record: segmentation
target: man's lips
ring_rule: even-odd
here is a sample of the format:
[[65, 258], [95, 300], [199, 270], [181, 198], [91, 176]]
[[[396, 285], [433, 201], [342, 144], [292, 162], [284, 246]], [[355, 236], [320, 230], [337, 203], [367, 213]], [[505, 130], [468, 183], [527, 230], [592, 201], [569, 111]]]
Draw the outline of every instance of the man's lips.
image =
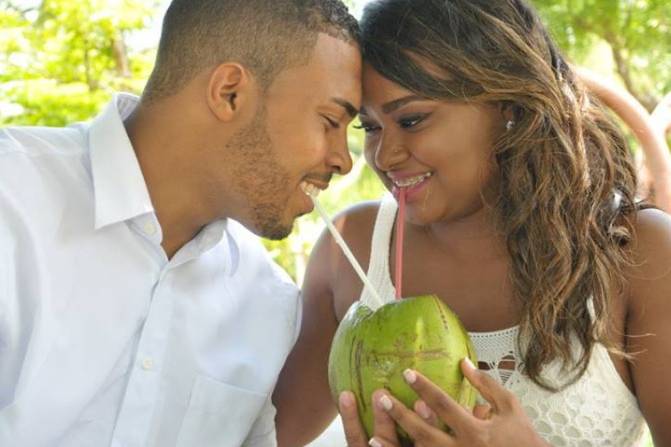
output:
[[312, 175], [305, 177], [300, 184], [300, 188], [308, 195], [312, 195], [311, 193], [319, 194], [320, 192], [325, 190], [328, 188], [332, 175], [328, 174], [321, 175], [317, 174], [318, 175]]
[[299, 185], [302, 191], [309, 196], [316, 197], [320, 192], [328, 188], [328, 183], [324, 184], [318, 184], [312, 182], [304, 181]]

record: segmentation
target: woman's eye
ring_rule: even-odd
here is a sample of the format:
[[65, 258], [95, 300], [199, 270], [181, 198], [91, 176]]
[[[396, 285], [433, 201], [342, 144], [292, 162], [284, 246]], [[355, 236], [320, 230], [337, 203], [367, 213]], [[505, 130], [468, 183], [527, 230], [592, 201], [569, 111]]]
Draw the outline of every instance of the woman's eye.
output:
[[405, 129], [414, 127], [415, 126], [424, 120], [428, 115], [415, 115], [411, 116], [402, 118], [398, 121], [400, 127]]
[[362, 122], [358, 123], [360, 124], [353, 125], [353, 128], [356, 129], [362, 130], [366, 133], [370, 133], [375, 131], [380, 128], [379, 127], [374, 125]]

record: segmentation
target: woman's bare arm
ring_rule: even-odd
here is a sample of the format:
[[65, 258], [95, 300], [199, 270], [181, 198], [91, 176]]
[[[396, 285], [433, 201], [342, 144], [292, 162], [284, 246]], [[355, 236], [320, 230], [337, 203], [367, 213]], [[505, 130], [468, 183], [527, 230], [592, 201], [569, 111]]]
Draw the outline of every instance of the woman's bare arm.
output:
[[[328, 382], [328, 357], [331, 343], [341, 317], [361, 293], [362, 285], [340, 248], [326, 231], [318, 241], [310, 256], [303, 286], [303, 315], [301, 332], [297, 342], [282, 371], [273, 397], [278, 413], [276, 419], [279, 447], [303, 446], [321, 434], [337, 414], [337, 407], [330, 393]], [[363, 202], [348, 209], [334, 219], [334, 223], [363, 268], [368, 265], [372, 229], [378, 209], [378, 202]]]
[[332, 339], [338, 324], [334, 311], [331, 280], [335, 264], [334, 255], [334, 244], [332, 238], [325, 232], [317, 243], [310, 257], [303, 287], [303, 311], [301, 332], [294, 348], [286, 362], [273, 395], [273, 401], [277, 409], [276, 424], [279, 447], [289, 447], [304, 446], [319, 435], [337, 415], [337, 408], [331, 398], [327, 378], [328, 356]]
[[640, 407], [649, 427], [656, 447], [671, 447], [671, 424], [668, 423], [671, 412], [671, 389], [668, 385], [668, 377], [671, 370], [671, 216], [657, 210], [649, 209], [639, 212], [633, 245], [635, 264], [627, 274], [629, 287], [626, 348], [627, 352], [635, 356], [630, 365], [635, 390]]

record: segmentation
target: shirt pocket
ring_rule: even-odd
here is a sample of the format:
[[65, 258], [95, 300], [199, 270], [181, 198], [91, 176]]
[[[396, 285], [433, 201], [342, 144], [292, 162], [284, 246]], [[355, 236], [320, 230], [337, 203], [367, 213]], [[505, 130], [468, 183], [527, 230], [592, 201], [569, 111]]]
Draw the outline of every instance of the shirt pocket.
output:
[[237, 387], [226, 383], [220, 382], [206, 376], [199, 375], [196, 379], [177, 442], [177, 447], [238, 447], [243, 443], [256, 419], [261, 411], [268, 396], [261, 393]]

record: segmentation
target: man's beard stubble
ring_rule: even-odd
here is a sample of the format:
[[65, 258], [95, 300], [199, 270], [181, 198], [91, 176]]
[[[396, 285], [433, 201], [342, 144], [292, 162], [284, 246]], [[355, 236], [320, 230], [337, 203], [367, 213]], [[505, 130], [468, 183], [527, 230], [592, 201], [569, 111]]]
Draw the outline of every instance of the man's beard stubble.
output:
[[286, 238], [291, 232], [293, 228], [293, 219], [288, 223], [283, 222], [284, 207], [288, 202], [288, 194], [286, 190], [290, 185], [289, 175], [279, 163], [273, 149], [273, 145], [266, 127], [266, 115], [264, 110], [255, 116], [255, 120], [234, 136], [228, 144], [227, 150], [238, 155], [238, 162], [233, 171], [236, 181], [234, 183], [237, 193], [246, 199], [249, 209], [250, 229], [258, 235], [271, 240], [280, 240]]

